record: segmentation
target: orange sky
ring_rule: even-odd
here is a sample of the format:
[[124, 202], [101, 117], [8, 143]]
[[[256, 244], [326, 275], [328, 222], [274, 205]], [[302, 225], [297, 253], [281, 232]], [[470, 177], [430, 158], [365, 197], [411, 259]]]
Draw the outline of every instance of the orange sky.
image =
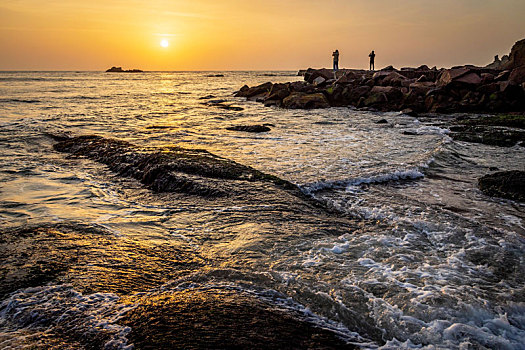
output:
[[[495, 54], [507, 54], [514, 42], [525, 37], [525, 0], [267, 0], [263, 1], [241, 0], [148, 0], [1, 0], [0, 5], [0, 70], [103, 70], [113, 65], [148, 70], [244, 70], [297, 69], [311, 67], [330, 67], [332, 50], [340, 49], [340, 67], [363, 68], [367, 66], [368, 54], [373, 48], [376, 52], [376, 66], [381, 67], [392, 64], [396, 67], [426, 65], [443, 67], [468, 63], [482, 65], [490, 63]], [[163, 39], [169, 41], [169, 47], [164, 48], [159, 44]]]

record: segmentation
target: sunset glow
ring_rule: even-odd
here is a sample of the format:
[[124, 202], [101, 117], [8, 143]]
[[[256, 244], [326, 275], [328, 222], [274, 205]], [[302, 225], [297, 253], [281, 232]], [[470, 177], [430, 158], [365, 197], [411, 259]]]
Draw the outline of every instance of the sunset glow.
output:
[[[525, 2], [513, 0], [490, 1], [484, 0], [445, 0], [440, 2], [415, 0], [390, 1], [338, 0], [327, 2], [297, 0], [285, 1], [270, 0], [262, 6], [256, 1], [213, 0], [175, 1], [154, 0], [147, 2], [135, 0], [52, 1], [21, 0], [1, 2], [0, 7], [0, 69], [7, 70], [24, 69], [66, 70], [70, 69], [99, 70], [115, 64], [152, 70], [192, 70], [295, 69], [330, 65], [331, 53], [336, 47], [341, 53], [340, 67], [366, 68], [368, 52], [376, 50], [378, 68], [391, 64], [398, 67], [423, 64], [450, 66], [467, 62], [480, 65], [490, 63], [495, 53], [507, 55], [513, 43], [524, 36], [523, 19]], [[177, 50], [166, 50], [165, 40], [172, 45], [168, 37], [160, 37], [159, 33], [177, 36]]]

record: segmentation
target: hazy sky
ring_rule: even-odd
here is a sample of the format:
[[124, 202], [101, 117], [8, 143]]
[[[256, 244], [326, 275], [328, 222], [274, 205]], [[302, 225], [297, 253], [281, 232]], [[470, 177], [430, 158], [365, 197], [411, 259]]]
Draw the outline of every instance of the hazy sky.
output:
[[[468, 63], [482, 65], [490, 63], [495, 54], [507, 54], [514, 42], [525, 37], [525, 0], [223, 0], [4, 0], [0, 0], [0, 70], [102, 70], [114, 65], [149, 70], [238, 70], [295, 69], [311, 67], [330, 67], [331, 53], [338, 48], [340, 52], [340, 67], [366, 68], [370, 50], [376, 50], [376, 68], [392, 64], [396, 67], [426, 65], [443, 67]], [[161, 40], [168, 40], [170, 46], [163, 48], [160, 44]]]

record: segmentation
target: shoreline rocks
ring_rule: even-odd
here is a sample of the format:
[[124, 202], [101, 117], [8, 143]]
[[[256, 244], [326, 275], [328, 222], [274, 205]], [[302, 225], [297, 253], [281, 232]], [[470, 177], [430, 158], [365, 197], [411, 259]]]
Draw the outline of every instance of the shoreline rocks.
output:
[[244, 86], [234, 95], [263, 103], [268, 106], [297, 109], [310, 109], [349, 106], [360, 108], [371, 108], [381, 111], [401, 111], [409, 109], [416, 113], [440, 113], [477, 112], [492, 113], [525, 111], [525, 38], [514, 45], [509, 56], [485, 67], [479, 67], [468, 65], [445, 69], [429, 68], [425, 65], [415, 68], [404, 67], [399, 70], [390, 66], [374, 72], [354, 69], [343, 69], [336, 72], [329, 69], [308, 69], [297, 74], [304, 76], [304, 81], [274, 84], [269, 82], [253, 87]]

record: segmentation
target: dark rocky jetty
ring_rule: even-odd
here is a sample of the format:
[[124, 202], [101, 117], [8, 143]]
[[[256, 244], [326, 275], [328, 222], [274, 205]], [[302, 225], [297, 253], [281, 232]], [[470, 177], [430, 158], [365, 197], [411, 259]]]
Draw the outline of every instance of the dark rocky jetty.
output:
[[141, 73], [144, 71], [137, 69], [125, 70], [120, 67], [112, 67], [108, 69], [107, 68], [106, 72], [119, 73]]
[[512, 171], [499, 172], [487, 175], [479, 179], [478, 186], [482, 192], [490, 196], [505, 198], [520, 201], [525, 201], [525, 172], [516, 170]]
[[399, 70], [390, 66], [375, 72], [360, 70], [340, 70], [336, 73], [328, 69], [311, 69], [300, 71], [298, 75], [304, 75], [304, 82], [297, 82], [281, 84], [273, 84], [269, 82], [253, 87], [243, 86], [235, 95], [261, 102], [268, 106], [308, 109], [313, 108], [326, 108], [336, 106], [351, 106], [386, 111], [403, 111], [415, 113], [496, 112], [525, 111], [525, 38], [514, 45], [509, 56], [501, 60], [497, 58], [495, 62], [485, 67], [479, 67], [468, 65], [444, 69], [430, 68], [424, 65], [416, 68], [403, 68]]

